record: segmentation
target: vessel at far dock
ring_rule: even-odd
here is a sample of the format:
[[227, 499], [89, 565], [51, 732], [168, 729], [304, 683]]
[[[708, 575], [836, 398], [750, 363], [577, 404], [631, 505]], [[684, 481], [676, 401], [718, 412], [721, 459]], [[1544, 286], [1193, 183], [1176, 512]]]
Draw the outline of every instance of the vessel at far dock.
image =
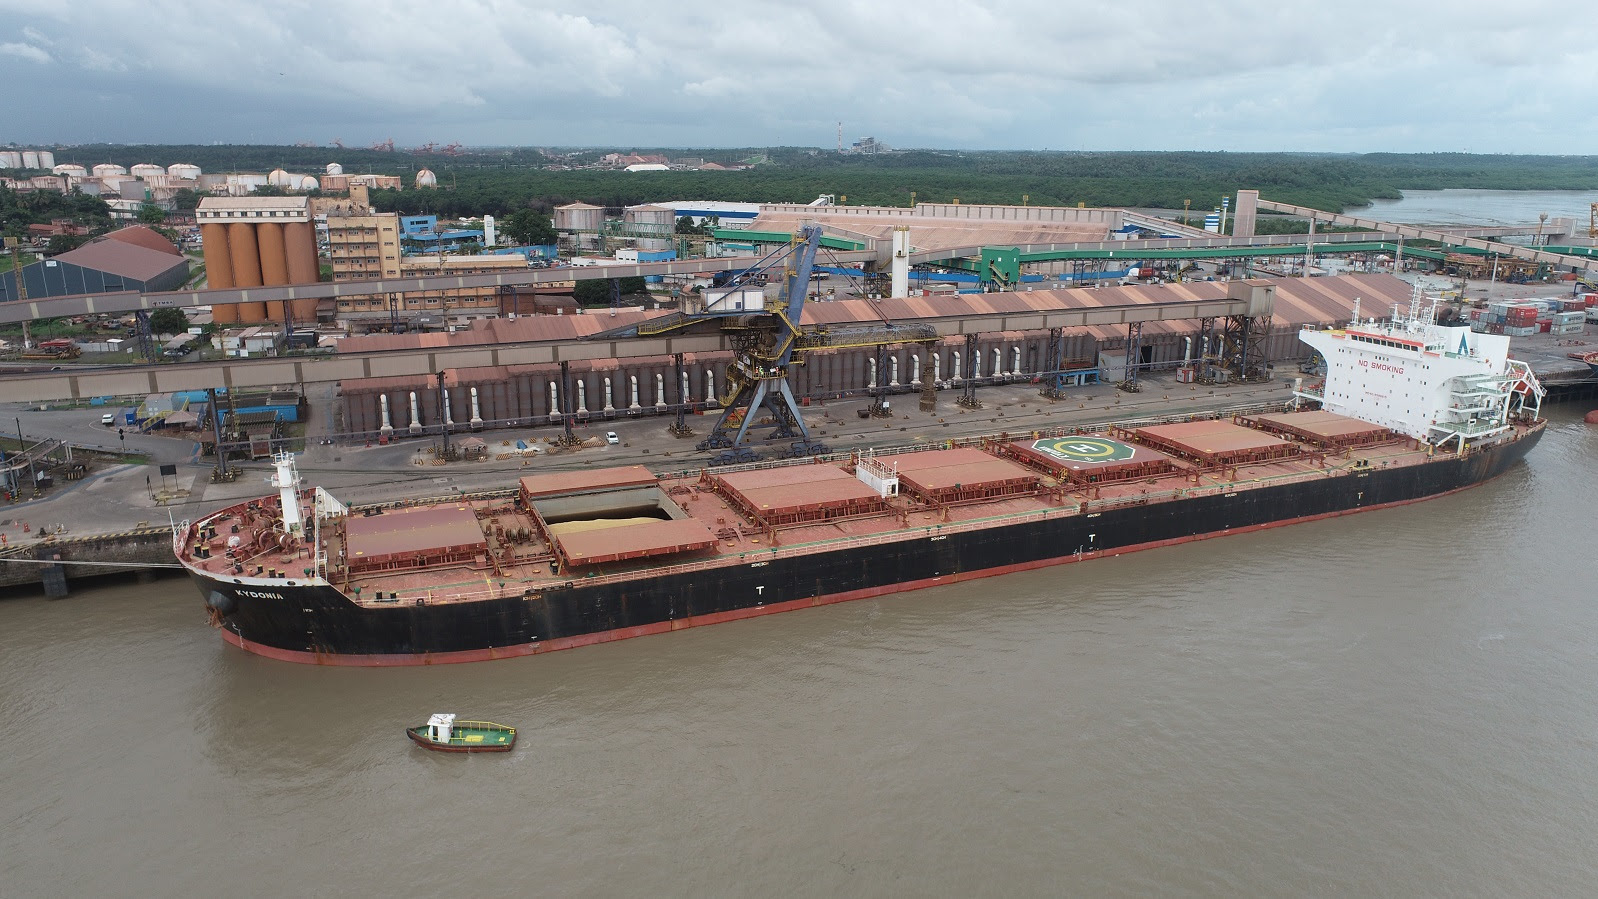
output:
[[1386, 322], [1355, 319], [1347, 328], [1300, 334], [1327, 362], [1324, 382], [1297, 386], [1291, 410], [1119, 425], [1088, 432], [1066, 429], [954, 441], [925, 448], [657, 475], [640, 466], [538, 475], [498, 492], [349, 509], [320, 488], [302, 488], [290, 455], [276, 457], [276, 495], [239, 504], [174, 529], [175, 553], [198, 585], [213, 622], [229, 643], [272, 658], [324, 664], [383, 665], [445, 663], [517, 656], [984, 577], [1412, 502], [1478, 485], [1517, 464], [1542, 436], [1541, 386], [1525, 364], [1508, 358], [1509, 337], [1435, 325], [1436, 305], [1415, 305]]

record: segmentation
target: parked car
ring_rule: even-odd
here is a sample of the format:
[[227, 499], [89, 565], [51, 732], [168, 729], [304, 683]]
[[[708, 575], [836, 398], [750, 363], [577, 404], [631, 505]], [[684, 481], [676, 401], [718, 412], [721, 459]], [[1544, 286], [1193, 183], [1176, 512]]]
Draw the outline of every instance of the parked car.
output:
[[115, 413], [104, 413], [100, 419], [100, 424], [104, 426], [110, 426], [115, 424], [116, 417]]
[[616, 445], [620, 443], [620, 440], [615, 431], [607, 431], [605, 437], [607, 444]]

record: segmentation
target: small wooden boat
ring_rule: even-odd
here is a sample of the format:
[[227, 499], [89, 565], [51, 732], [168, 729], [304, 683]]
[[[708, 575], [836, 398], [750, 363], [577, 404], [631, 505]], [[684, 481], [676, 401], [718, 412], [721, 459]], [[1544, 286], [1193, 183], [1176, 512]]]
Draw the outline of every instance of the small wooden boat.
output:
[[430, 750], [446, 752], [506, 752], [513, 748], [516, 737], [516, 728], [492, 722], [457, 720], [455, 714], [433, 714], [425, 725], [405, 729], [406, 733], [415, 743]]

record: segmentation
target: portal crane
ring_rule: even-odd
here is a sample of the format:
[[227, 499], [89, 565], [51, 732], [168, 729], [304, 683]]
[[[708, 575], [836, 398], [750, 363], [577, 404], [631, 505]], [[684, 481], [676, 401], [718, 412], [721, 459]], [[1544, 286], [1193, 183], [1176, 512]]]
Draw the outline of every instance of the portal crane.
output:
[[723, 410], [709, 436], [698, 448], [749, 451], [751, 429], [771, 429], [770, 439], [799, 440], [806, 451], [817, 451], [788, 379], [791, 366], [803, 363], [806, 352], [906, 343], [931, 343], [937, 340], [937, 333], [929, 324], [879, 324], [804, 331], [800, 323], [822, 232], [820, 226], [803, 226], [791, 246], [771, 254], [729, 280], [732, 289], [762, 282], [763, 277], [781, 270], [782, 288], [773, 305], [761, 298], [750, 306], [728, 294], [718, 295], [700, 311], [681, 311], [623, 328], [592, 335], [590, 339], [618, 336], [654, 336], [714, 321], [733, 346], [734, 358], [727, 368], [725, 387], [718, 398]]

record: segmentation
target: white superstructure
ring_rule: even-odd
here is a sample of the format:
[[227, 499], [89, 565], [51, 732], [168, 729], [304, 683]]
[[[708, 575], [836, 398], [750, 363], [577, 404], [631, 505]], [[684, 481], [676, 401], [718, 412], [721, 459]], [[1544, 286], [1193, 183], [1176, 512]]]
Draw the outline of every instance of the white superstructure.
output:
[[1538, 415], [1544, 390], [1525, 363], [1508, 358], [1509, 336], [1473, 332], [1468, 326], [1448, 327], [1436, 325], [1436, 300], [1423, 307], [1418, 292], [1410, 308], [1398, 307], [1390, 321], [1361, 320], [1357, 300], [1352, 321], [1345, 329], [1301, 331], [1300, 339], [1320, 353], [1328, 368], [1324, 384], [1295, 390], [1296, 397], [1317, 401], [1326, 410], [1388, 427], [1396, 432], [1442, 448], [1453, 440], [1458, 450], [1508, 431], [1513, 415]]

